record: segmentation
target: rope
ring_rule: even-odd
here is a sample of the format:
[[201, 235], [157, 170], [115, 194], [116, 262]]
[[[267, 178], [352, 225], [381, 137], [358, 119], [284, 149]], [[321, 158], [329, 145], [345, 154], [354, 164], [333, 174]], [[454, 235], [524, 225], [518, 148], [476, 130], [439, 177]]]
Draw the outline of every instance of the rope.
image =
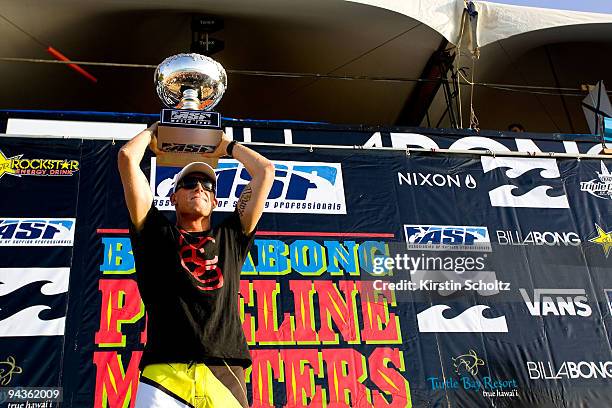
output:
[[[315, 78], [339, 80], [361, 80], [379, 82], [396, 82], [400, 83], [413, 82], [432, 83], [441, 81], [446, 82], [451, 82], [446, 78], [432, 79], [397, 77], [383, 77], [363, 75], [362, 76], [348, 75], [340, 75], [309, 73], [299, 73], [268, 71], [246, 70], [231, 70], [226, 70], [229, 74], [251, 76], [271, 77], [294, 78]], [[477, 86], [501, 90], [534, 94], [559, 95], [576, 97], [579, 96], [583, 97], [587, 94], [580, 88], [572, 88], [526, 85], [488, 83], [472, 82], [463, 77], [465, 82], [458, 81], [459, 86]], [[9, 57], [0, 57], [0, 61], [9, 62], [43, 63], [54, 64], [76, 64], [86, 66], [97, 66], [122, 68], [156, 69], [157, 65], [147, 64], [136, 64], [83, 61], [64, 61], [44, 59]], [[607, 91], [608, 95], [612, 96], [612, 91]]]

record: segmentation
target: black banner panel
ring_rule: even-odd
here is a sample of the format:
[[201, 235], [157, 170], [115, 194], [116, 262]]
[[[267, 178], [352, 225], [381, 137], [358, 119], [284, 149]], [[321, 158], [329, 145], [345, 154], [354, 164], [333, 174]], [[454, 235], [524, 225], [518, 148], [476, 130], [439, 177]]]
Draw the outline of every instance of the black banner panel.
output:
[[[247, 372], [248, 398], [253, 407], [612, 407], [612, 353], [611, 349], [612, 305], [612, 160], [403, 152], [399, 151], [284, 146], [255, 146], [275, 164], [275, 179], [251, 250], [242, 269], [239, 310], [254, 364]], [[133, 407], [139, 379], [138, 364], [147, 340], [145, 307], [138, 291], [126, 209], [116, 159], [122, 141], [9, 138], [0, 140], [0, 307], [0, 406], [18, 407], [35, 401], [9, 402], [6, 391], [29, 387], [61, 391], [61, 397], [38, 400], [46, 407]], [[250, 176], [238, 161], [221, 158], [217, 169], [219, 205], [212, 217], [215, 224], [231, 213]], [[149, 154], [142, 162], [157, 206], [173, 221], [174, 213], [169, 198], [177, 168], [160, 167]], [[468, 139], [461, 148], [468, 149], [502, 142]], [[312, 130], [313, 140], [327, 132]]]

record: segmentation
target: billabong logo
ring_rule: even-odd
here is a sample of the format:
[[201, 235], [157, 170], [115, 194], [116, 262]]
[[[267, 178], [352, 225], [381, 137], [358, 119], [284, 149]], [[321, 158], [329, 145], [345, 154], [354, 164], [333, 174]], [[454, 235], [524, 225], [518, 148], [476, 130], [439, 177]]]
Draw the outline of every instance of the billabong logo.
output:
[[469, 189], [474, 189], [477, 185], [475, 179], [469, 174], [464, 177], [458, 174], [453, 175], [449, 174], [412, 172], [397, 172], [399, 186], [405, 185], [410, 186], [441, 187], [456, 188], [461, 188], [465, 187]]
[[418, 327], [420, 332], [508, 332], [506, 320], [504, 316], [489, 318], [482, 315], [484, 311], [490, 309], [488, 306], [482, 305], [472, 306], [453, 318], [446, 318], [443, 313], [451, 307], [446, 305], [435, 305], [417, 314]]
[[43, 158], [29, 159], [22, 159], [23, 154], [8, 157], [0, 150], [0, 179], [6, 174], [19, 177], [23, 175], [44, 176], [72, 176], [75, 172], [79, 170], [79, 162], [76, 160], [41, 159]]
[[[275, 169], [275, 179], [264, 208], [264, 212], [287, 213], [346, 214], [346, 208], [341, 163], [274, 161]], [[217, 189], [218, 211], [233, 212], [242, 191], [251, 179], [248, 173], [240, 163], [234, 160], [224, 159], [219, 161], [216, 171], [217, 177]], [[155, 205], [161, 210], [175, 210], [168, 199], [172, 190], [174, 176], [181, 168], [157, 167], [153, 157], [151, 167], [151, 184], [154, 194]]]
[[72, 246], [74, 241], [75, 227], [75, 218], [0, 218], [0, 246]]
[[[569, 204], [563, 189], [563, 185], [556, 159], [538, 158], [496, 157], [482, 156], [481, 161], [485, 173], [500, 168], [507, 168], [503, 172], [509, 181], [528, 176], [532, 185], [532, 179], [538, 176], [546, 180], [546, 184], [538, 186], [520, 195], [514, 195], [526, 183], [519, 183], [515, 185], [503, 185], [491, 190], [489, 194], [491, 205], [495, 207], [552, 208], [569, 208]], [[549, 190], [553, 190], [556, 195], [549, 195]]]
[[0, 268], [0, 337], [47, 336], [55, 336], [64, 334], [66, 315], [66, 303], [70, 268]]
[[570, 361], [566, 361], [562, 363], [559, 369], [555, 369], [553, 365], [550, 361], [546, 362], [538, 361], [527, 361], [526, 366], [531, 380], [540, 380], [581, 379], [596, 379], [600, 378], [607, 379], [612, 379], [612, 361], [599, 362], [587, 361], [574, 362]]
[[9, 385], [11, 381], [14, 374], [22, 374], [22, 368], [16, 365], [16, 361], [13, 356], [9, 356], [5, 361], [0, 361], [0, 386], [5, 386]]
[[484, 360], [478, 357], [476, 353], [473, 349], [470, 349], [468, 353], [452, 358], [454, 370], [456, 374], [460, 375], [464, 372], [466, 372], [475, 377], [478, 374], [479, 366], [484, 366], [485, 364]]
[[612, 247], [612, 231], [607, 232], [602, 228], [599, 225], [595, 224], [598, 236], [589, 240], [590, 242], [595, 243], [601, 246], [607, 259]]
[[588, 303], [585, 289], [534, 289], [533, 294], [533, 300], [529, 298], [527, 291], [521, 287], [519, 291], [529, 311], [532, 316], [545, 316], [551, 314], [557, 316], [579, 316], [586, 317], [591, 316], [592, 310]]
[[543, 246], [543, 245], [550, 246], [580, 246], [581, 242], [580, 238], [577, 233], [571, 232], [529, 231], [525, 236], [519, 230], [497, 230], [496, 232], [498, 243], [501, 245], [528, 246], [528, 245]]
[[580, 182], [580, 190], [588, 193], [598, 198], [607, 200], [612, 199], [612, 176], [602, 160], [601, 162], [601, 172], [596, 172], [598, 179], [592, 179], [586, 182]]
[[434, 225], [404, 225], [405, 238], [409, 250], [426, 250], [449, 251], [476, 251], [491, 252], [491, 244], [487, 227], [477, 226], [456, 226]]

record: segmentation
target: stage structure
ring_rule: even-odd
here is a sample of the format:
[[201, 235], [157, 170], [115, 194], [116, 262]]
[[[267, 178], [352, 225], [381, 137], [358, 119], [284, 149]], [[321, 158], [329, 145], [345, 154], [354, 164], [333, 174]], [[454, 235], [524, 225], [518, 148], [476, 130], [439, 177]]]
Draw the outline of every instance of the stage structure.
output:
[[[609, 255], [612, 248], [612, 160], [594, 154], [601, 144], [592, 136], [527, 134], [518, 138], [496, 132], [478, 133], [409, 128], [346, 128], [324, 125], [225, 121], [226, 131], [238, 140], [249, 142], [276, 165], [275, 181], [250, 254], [242, 270], [239, 307], [254, 363], [247, 375], [249, 397], [254, 407], [346, 407], [611, 406], [611, 383], [612, 272]], [[146, 340], [146, 311], [138, 292], [126, 210], [115, 158], [127, 135], [153, 122], [153, 116], [4, 112], [3, 131], [46, 129], [46, 135], [0, 135], [0, 322], [0, 386], [5, 387], [46, 387], [42, 401], [52, 401], [60, 389], [63, 402], [46, 405], [66, 407], [123, 407], [132, 405], [138, 381], [137, 367]], [[230, 213], [249, 177], [237, 161], [222, 158], [217, 168], [219, 206], [213, 219], [218, 222]], [[153, 156], [142, 160], [158, 207], [173, 216], [168, 198], [176, 168], [158, 167]], [[33, 392], [20, 401], [35, 401]]]

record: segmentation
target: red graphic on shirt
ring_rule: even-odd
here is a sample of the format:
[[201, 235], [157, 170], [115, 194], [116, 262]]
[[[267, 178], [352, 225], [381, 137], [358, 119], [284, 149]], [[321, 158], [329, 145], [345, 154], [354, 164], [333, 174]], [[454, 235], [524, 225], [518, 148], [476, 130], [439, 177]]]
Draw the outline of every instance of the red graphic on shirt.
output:
[[179, 239], [180, 248], [179, 253], [182, 267], [196, 280], [196, 287], [201, 290], [205, 291], [218, 289], [222, 287], [224, 282], [222, 272], [219, 266], [217, 266], [218, 258], [217, 256], [211, 259], [207, 259], [204, 245], [209, 241], [215, 242], [214, 238], [209, 236], [198, 238], [198, 242], [194, 244], [187, 242], [182, 233]]

